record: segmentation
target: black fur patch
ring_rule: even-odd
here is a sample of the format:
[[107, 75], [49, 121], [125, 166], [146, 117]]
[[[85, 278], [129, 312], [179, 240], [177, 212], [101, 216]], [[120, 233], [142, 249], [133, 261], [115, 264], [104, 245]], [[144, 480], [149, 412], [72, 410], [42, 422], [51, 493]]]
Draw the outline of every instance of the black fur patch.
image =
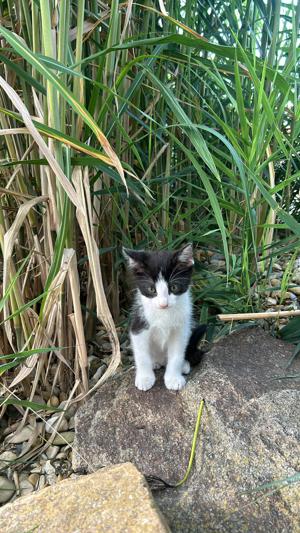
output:
[[204, 353], [201, 349], [198, 349], [198, 343], [202, 337], [203, 337], [207, 330], [207, 325], [200, 325], [194, 329], [190, 337], [185, 353], [185, 359], [189, 362], [192, 367], [197, 365], [201, 360]]
[[137, 310], [135, 311], [134, 311], [131, 317], [130, 325], [130, 329], [133, 334], [138, 334], [145, 329], [149, 329], [149, 324], [145, 318], [139, 314]]

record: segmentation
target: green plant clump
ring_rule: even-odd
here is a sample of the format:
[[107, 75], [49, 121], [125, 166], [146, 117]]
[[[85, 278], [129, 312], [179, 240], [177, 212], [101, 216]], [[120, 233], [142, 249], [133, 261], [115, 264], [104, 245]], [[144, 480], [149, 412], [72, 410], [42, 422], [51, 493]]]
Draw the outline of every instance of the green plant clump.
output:
[[[140, 248], [174, 248], [189, 240], [194, 244], [196, 260], [194, 294], [203, 322], [210, 322], [217, 312], [259, 311], [264, 282], [260, 272], [271, 271], [276, 258], [299, 247], [300, 114], [299, 93], [299, 36], [300, 2], [262, 0], [216, 1], [183, 0], [130, 2], [87, 0], [15, 0], [2, 0], [0, 7], [0, 166], [0, 246], [3, 269], [2, 281], [0, 352], [10, 356], [2, 361], [3, 396], [11, 390], [28, 400], [42, 388], [56, 387], [81, 399], [89, 390], [87, 344], [101, 323], [113, 347], [109, 366], [95, 386], [107, 379], [121, 362], [117, 327], [128, 308], [122, 281], [121, 245]], [[53, 379], [49, 370], [54, 361], [58, 367]], [[228, 325], [217, 332], [219, 336], [228, 331]]]

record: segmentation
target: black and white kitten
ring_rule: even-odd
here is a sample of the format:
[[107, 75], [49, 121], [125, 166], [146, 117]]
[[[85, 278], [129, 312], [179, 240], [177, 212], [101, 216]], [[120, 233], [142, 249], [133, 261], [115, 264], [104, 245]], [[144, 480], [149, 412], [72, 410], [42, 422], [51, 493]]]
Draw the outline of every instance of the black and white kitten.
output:
[[153, 370], [165, 365], [164, 383], [169, 390], [179, 390], [185, 385], [186, 381], [183, 375], [190, 373], [190, 363], [196, 362], [202, 352], [197, 349], [197, 343], [205, 330], [205, 326], [200, 326], [193, 331], [192, 306], [190, 291], [191, 277], [194, 263], [192, 245], [188, 244], [177, 251], [136, 251], [123, 248], [123, 253], [128, 263], [128, 267], [133, 275], [135, 287], [135, 299], [131, 319], [130, 336], [136, 367], [136, 373], [135, 384], [138, 389], [145, 391], [151, 388], [155, 382], [155, 375]]

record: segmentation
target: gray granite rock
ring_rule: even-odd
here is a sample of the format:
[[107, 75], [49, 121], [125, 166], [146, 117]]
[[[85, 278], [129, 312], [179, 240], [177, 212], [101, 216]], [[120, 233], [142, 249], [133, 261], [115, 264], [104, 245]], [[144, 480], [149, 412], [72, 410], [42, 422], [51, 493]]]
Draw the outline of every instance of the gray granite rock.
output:
[[[206, 407], [193, 470], [188, 480], [182, 487], [153, 493], [174, 532], [208, 533], [225, 532], [289, 532], [300, 531], [300, 513], [299, 482], [274, 491], [254, 491], [257, 487], [272, 481], [295, 475], [300, 469], [300, 381], [273, 378], [284, 374], [284, 366], [293, 352], [294, 346], [275, 339], [259, 328], [250, 328], [230, 336], [215, 345], [205, 357], [203, 363], [189, 376], [187, 385], [180, 393], [165, 390], [161, 375], [152, 390], [143, 393], [134, 387], [134, 374], [130, 372], [104, 385], [77, 413], [75, 421], [75, 448], [79, 453], [73, 452], [73, 468], [79, 471], [91, 471], [100, 467], [126, 461], [134, 462], [144, 474], [158, 476], [169, 482], [179, 481], [184, 475], [188, 462], [196, 417], [201, 398], [205, 398]], [[300, 359], [289, 372], [300, 371]]]

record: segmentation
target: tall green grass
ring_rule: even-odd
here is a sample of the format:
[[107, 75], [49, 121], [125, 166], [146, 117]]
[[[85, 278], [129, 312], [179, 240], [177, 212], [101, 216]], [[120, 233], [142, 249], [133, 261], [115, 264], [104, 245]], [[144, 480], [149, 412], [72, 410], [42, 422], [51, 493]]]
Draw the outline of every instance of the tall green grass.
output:
[[[18, 365], [3, 374], [7, 386], [30, 399], [48, 379], [47, 369], [54, 359], [60, 365], [54, 381], [45, 385], [68, 393], [78, 380], [78, 399], [88, 393], [86, 341], [94, 337], [97, 320], [106, 328], [112, 345], [111, 365], [98, 386], [116, 369], [121, 357], [115, 324], [127, 306], [120, 277], [121, 267], [120, 245], [140, 247], [175, 247], [188, 240], [194, 243], [197, 257], [209, 250], [223, 255], [226, 263], [226, 272], [215, 275], [197, 263], [194, 296], [201, 305], [201, 320], [207, 320], [214, 309], [229, 311], [256, 308], [250, 294], [260, 284], [259, 260], [270, 266], [277, 255], [293, 250], [300, 237], [300, 223], [292, 214], [293, 195], [299, 184], [299, 36], [300, 2], [224, 1], [216, 2], [191, 0], [165, 3], [167, 12], [161, 13], [158, 2], [124, 3], [113, 0], [107, 5], [94, 0], [21, 2], [10, 0], [1, 2], [0, 52], [1, 162], [0, 218], [0, 243], [4, 265], [0, 352], [30, 354], [30, 364]], [[55, 345], [57, 350], [33, 352]]]

